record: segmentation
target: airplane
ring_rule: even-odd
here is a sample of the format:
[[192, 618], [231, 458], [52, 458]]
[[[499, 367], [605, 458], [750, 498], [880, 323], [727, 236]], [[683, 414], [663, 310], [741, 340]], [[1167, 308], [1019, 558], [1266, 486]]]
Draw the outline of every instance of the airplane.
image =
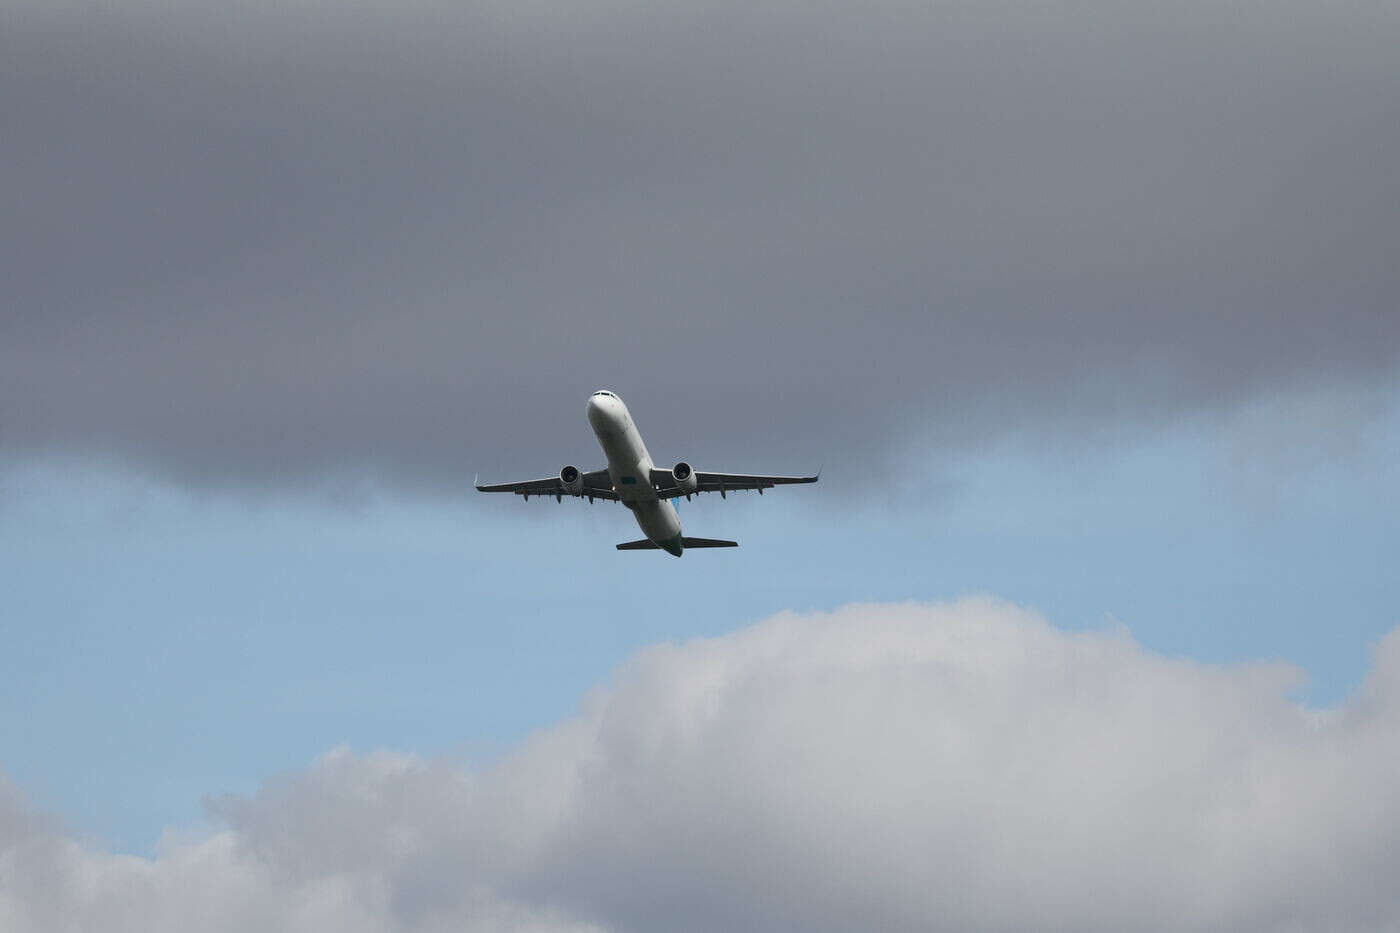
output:
[[685, 460], [668, 470], [656, 468], [622, 399], [609, 390], [598, 390], [589, 398], [586, 409], [588, 419], [607, 460], [607, 468], [584, 473], [572, 465], [565, 465], [557, 476], [527, 481], [485, 485], [474, 483], [479, 492], [509, 492], [524, 496], [552, 496], [559, 502], [564, 496], [619, 501], [632, 512], [646, 538], [616, 545], [618, 550], [663, 550], [679, 558], [686, 548], [737, 547], [737, 541], [684, 537], [672, 499], [702, 492], [719, 492], [724, 499], [729, 491], [766, 489], [778, 485], [815, 483], [820, 476], [774, 476], [694, 471]]

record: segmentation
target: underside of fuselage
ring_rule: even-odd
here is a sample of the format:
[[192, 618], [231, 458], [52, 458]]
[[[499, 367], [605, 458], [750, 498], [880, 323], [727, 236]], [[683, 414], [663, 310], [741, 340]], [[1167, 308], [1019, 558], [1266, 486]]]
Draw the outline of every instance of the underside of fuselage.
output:
[[607, 460], [607, 469], [615, 492], [633, 515], [645, 537], [659, 548], [679, 558], [684, 550], [681, 527], [675, 508], [670, 502], [659, 498], [650, 478], [654, 465], [625, 404], [612, 391], [600, 390], [591, 396], [587, 405], [587, 417]]

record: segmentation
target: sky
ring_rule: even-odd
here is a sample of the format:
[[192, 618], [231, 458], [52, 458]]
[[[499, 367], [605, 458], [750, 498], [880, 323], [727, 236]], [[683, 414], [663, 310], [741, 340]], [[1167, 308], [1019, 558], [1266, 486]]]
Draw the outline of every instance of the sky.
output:
[[[0, 279], [0, 927], [148, 929], [909, 929], [1377, 929], [1400, 923], [1396, 865], [1400, 482], [1400, 13], [1385, 4], [1192, 3], [579, 4], [0, 2]], [[615, 505], [475, 495], [469, 485], [601, 466], [583, 402], [603, 386], [625, 398], [656, 459], [720, 471], [823, 472], [819, 485], [680, 503], [687, 534], [739, 539], [740, 549], [669, 556], [614, 551], [636, 528]]]

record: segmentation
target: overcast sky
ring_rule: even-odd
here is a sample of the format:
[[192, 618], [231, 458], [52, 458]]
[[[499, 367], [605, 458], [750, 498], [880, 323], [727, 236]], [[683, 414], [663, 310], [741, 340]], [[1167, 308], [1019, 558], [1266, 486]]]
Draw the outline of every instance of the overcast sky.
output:
[[788, 470], [859, 444], [881, 458], [913, 441], [963, 447], [1031, 426], [1084, 432], [1105, 421], [1142, 425], [1312, 382], [1392, 380], [1399, 345], [1400, 77], [1393, 62], [1400, 17], [1389, 4], [1213, 3], [678, 4], [196, 3], [10, 3], [2, 32], [5, 309], [0, 353], [7, 452], [114, 455], [193, 483], [293, 485], [325, 473], [369, 468], [393, 484], [455, 489], [476, 469], [538, 472], [593, 453], [579, 416], [585, 393], [606, 385], [628, 397], [668, 458], [780, 457]]
[[[1383, 3], [705, 3], [0, 2], [0, 929], [190, 930], [1113, 929], [1364, 930], [1397, 927], [1400, 574], [1400, 7]], [[467, 494], [473, 473], [504, 481], [601, 464], [583, 402], [599, 386], [624, 396], [657, 459], [722, 470], [825, 471], [820, 485], [681, 505], [687, 534], [739, 539], [738, 550], [670, 557], [613, 551], [637, 532], [621, 508]]]

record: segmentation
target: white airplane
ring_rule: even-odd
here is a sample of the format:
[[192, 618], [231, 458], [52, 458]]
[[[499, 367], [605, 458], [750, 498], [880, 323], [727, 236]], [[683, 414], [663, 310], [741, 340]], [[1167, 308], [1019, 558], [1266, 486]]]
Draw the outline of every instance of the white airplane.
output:
[[792, 477], [704, 472], [695, 471], [683, 460], [669, 470], [656, 469], [624, 402], [612, 392], [600, 389], [589, 398], [586, 411], [588, 419], [607, 459], [607, 468], [586, 473], [571, 465], [564, 466], [556, 477], [519, 482], [474, 486], [480, 492], [512, 492], [528, 499], [531, 495], [554, 496], [558, 502], [566, 495], [582, 498], [620, 501], [632, 512], [646, 538], [616, 545], [619, 550], [661, 549], [679, 558], [685, 548], [736, 547], [737, 541], [683, 537], [676, 509], [669, 500], [702, 492], [719, 492], [723, 498], [733, 490], [763, 490], [777, 485], [815, 483], [819, 476]]

